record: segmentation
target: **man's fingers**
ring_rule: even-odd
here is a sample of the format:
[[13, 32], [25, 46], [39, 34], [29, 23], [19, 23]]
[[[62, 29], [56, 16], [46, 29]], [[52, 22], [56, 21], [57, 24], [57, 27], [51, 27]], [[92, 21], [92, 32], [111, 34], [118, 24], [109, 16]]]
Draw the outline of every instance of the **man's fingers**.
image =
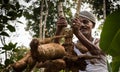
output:
[[56, 22], [59, 24], [66, 24], [66, 21], [65, 20], [61, 20], [61, 21]]
[[72, 20], [72, 23], [75, 24], [79, 24], [80, 22], [78, 18], [76, 18]]

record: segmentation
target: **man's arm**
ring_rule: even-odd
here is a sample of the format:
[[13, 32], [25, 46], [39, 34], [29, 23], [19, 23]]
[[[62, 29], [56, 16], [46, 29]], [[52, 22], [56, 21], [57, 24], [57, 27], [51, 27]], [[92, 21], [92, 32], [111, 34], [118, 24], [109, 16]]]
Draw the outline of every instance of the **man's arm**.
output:
[[[56, 36], [60, 35], [62, 31], [67, 25], [67, 23], [64, 17], [59, 17], [59, 18], [56, 24], [57, 24], [56, 33], [55, 34]], [[53, 41], [56, 43], [59, 43], [59, 38], [57, 38]]]
[[102, 50], [101, 52], [100, 48], [97, 48], [99, 47], [95, 45], [91, 42], [81, 33], [79, 28], [80, 26], [79, 22], [77, 23], [73, 23], [72, 28], [73, 28], [73, 32], [79, 40], [85, 47], [86, 45], [86, 47], [91, 54], [94, 55], [98, 55], [102, 54]]

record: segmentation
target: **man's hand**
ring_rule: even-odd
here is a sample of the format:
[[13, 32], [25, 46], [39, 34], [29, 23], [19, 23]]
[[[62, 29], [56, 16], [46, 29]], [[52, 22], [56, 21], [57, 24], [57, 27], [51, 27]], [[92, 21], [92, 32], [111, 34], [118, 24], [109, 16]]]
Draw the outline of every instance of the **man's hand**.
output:
[[66, 27], [67, 25], [66, 19], [63, 17], [59, 17], [58, 21], [57, 22], [57, 27]]
[[76, 30], [80, 30], [81, 23], [79, 19], [80, 18], [76, 18], [72, 20], [72, 28]]
[[72, 26], [71, 26], [73, 30], [74, 35], [75, 34], [79, 32], [78, 31], [80, 30], [81, 23], [79, 19], [80, 18], [76, 18], [72, 20]]
[[[54, 35], [59, 36], [64, 28], [65, 27], [67, 26], [67, 23], [65, 18], [61, 16], [60, 16], [56, 24], [57, 24], [57, 27], [56, 34]], [[59, 38], [55, 38], [54, 41], [55, 43], [59, 43]]]

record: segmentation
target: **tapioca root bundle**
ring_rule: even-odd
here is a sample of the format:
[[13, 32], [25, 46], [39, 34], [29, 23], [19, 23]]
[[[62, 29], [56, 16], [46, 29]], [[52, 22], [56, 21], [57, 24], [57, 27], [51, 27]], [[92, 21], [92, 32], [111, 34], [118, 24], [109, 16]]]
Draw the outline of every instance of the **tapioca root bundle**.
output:
[[30, 68], [29, 69], [33, 68], [33, 67], [36, 63], [36, 61], [32, 58], [31, 53], [32, 52], [28, 52], [24, 57], [15, 63], [11, 64], [11, 66], [14, 70], [14, 71], [18, 72], [22, 72], [25, 68], [26, 69], [29, 64]]
[[[85, 59], [89, 58], [92, 59], [90, 58], [95, 58], [97, 57], [85, 56], [87, 55], [81, 56], [75, 56], [75, 57], [68, 54], [70, 53], [67, 53], [62, 45], [55, 43], [40, 44], [39, 40], [37, 39], [33, 39], [30, 44], [31, 49], [22, 59], [11, 65], [12, 68], [17, 72], [21, 72], [26, 69], [27, 69], [27, 72], [30, 72], [34, 67], [38, 67], [38, 68], [42, 67], [46, 68], [46, 71], [44, 72], [50, 72], [49, 70], [51, 70], [51, 72], [56, 72], [60, 71], [62, 69], [69, 68], [71, 70], [75, 69], [74, 68], [78, 70], [81, 69], [79, 70], [84, 70], [86, 67]], [[53, 69], [57, 71], [52, 71]], [[73, 72], [75, 72], [74, 70]]]
[[18, 72], [22, 72], [24, 70], [29, 66], [29, 69], [31, 69], [35, 66], [36, 62], [42, 62], [47, 60], [58, 59], [56, 58], [61, 58], [66, 55], [66, 53], [64, 47], [62, 45], [55, 43], [41, 44], [40, 43], [38, 39], [33, 39], [30, 44], [31, 50], [21, 59], [15, 63], [13, 64], [11, 64], [11, 66], [14, 70]]
[[62, 59], [56, 59], [54, 60], [48, 60], [43, 63], [39, 63], [37, 64], [37, 68], [41, 68], [41, 67], [45, 68], [45, 71], [43, 72], [58, 72], [63, 69], [65, 69], [66, 65], [65, 61]]
[[[43, 61], [53, 59], [61, 58], [66, 55], [66, 53], [64, 47], [62, 45], [55, 43], [41, 44], [39, 44], [39, 42], [37, 39], [33, 39], [30, 44], [32, 57], [37, 59], [39, 61]], [[37, 42], [38, 42], [38, 43], [37, 43]]]

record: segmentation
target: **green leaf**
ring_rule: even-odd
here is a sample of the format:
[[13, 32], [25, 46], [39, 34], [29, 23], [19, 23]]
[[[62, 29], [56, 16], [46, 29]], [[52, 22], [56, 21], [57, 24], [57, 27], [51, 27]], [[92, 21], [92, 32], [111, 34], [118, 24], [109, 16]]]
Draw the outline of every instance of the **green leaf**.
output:
[[65, 2], [65, 0], [58, 0], [61, 2]]
[[6, 50], [12, 50], [12, 48], [7, 45], [4, 45], [5, 46], [1, 49], [8, 51]]
[[23, 22], [19, 21], [16, 22], [23, 24]]
[[22, 15], [23, 10], [18, 10], [17, 13], [17, 17], [21, 17]]
[[31, 1], [32, 0], [25, 0], [27, 3]]
[[120, 21], [119, 23], [120, 19], [120, 9], [116, 11], [109, 15], [106, 19], [105, 24], [104, 22], [103, 29], [101, 35], [100, 46], [105, 53], [106, 51], [106, 53], [111, 55], [113, 57], [112, 64], [112, 71], [114, 72], [118, 72], [120, 65], [120, 54], [119, 56], [120, 50]]
[[120, 57], [119, 56], [117, 57], [113, 57], [113, 60], [111, 64], [112, 66], [112, 72], [118, 72], [119, 71], [120, 63]]
[[120, 53], [120, 27], [119, 29], [116, 33], [111, 43], [110, 48], [108, 51], [109, 53], [110, 54], [115, 57], [116, 56]]
[[9, 34], [6, 32], [1, 32], [0, 35], [9, 37]]
[[5, 65], [8, 66], [8, 65], [13, 63], [14, 62], [10, 59], [6, 59], [5, 61]]
[[2, 31], [5, 26], [2, 24], [0, 24], [0, 31]]
[[0, 0], [0, 4], [2, 4], [2, 0]]
[[11, 26], [13, 25], [8, 25], [7, 28], [8, 28], [10, 32], [15, 32], [15, 27]]
[[3, 4], [1, 5], [1, 9], [3, 9], [3, 8], [7, 10], [11, 9], [10, 8], [10, 4], [9, 3], [7, 4]]
[[108, 72], [112, 72], [112, 69], [110, 64], [107, 59], [107, 62]]
[[101, 35], [100, 46], [102, 49], [102, 50], [111, 55], [114, 56], [118, 55], [120, 52], [119, 47], [120, 49], [120, 43], [119, 45], [120, 39], [120, 35], [119, 37], [120, 30], [119, 32], [120, 26], [120, 21], [119, 23], [120, 19], [120, 10], [118, 10], [114, 12], [106, 18], [106, 20], [103, 26], [103, 29]]
[[[5, 51], [1, 51], [0, 54], [6, 53], [5, 52]], [[3, 50], [3, 47], [2, 48]]]
[[9, 0], [3, 0], [5, 4], [8, 4]]
[[16, 8], [19, 9], [20, 7], [19, 3], [17, 1], [16, 6]]
[[6, 51], [6, 50], [10, 50], [12, 49], [8, 49], [10, 48], [6, 45], [3, 46], [5, 47], [1, 48]]
[[13, 44], [11, 41], [8, 45], [10, 47], [14, 49], [16, 48], [17, 43]]
[[2, 19], [4, 24], [7, 23], [8, 19], [6, 16], [2, 16]]
[[14, 5], [10, 5], [10, 6], [13, 10], [17, 10], [16, 9]]
[[14, 50], [16, 47], [17, 43], [13, 44], [11, 41], [8, 45], [3, 45], [5, 46], [1, 49], [6, 50]]
[[14, 16], [18, 14], [14, 11], [10, 11], [6, 14], [9, 16]]
[[16, 49], [11, 50], [14, 52], [18, 52], [20, 50]]

